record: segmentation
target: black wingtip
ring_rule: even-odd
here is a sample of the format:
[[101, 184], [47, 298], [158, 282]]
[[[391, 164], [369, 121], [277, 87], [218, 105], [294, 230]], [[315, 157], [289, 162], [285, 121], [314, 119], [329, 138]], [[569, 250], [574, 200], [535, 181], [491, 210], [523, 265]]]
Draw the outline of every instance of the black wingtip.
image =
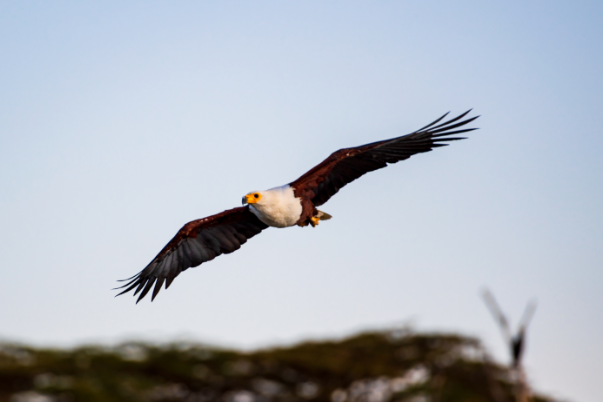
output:
[[110, 290], [116, 290], [121, 289], [130, 285], [133, 282], [129, 282], [121, 286], [115, 287], [117, 288], [113, 288]]
[[137, 303], [147, 295], [151, 288], [155, 283], [157, 278], [153, 277], [150, 277], [145, 284], [144, 289], [142, 289], [142, 290], [137, 301]]
[[161, 285], [162, 286], [165, 279], [164, 277], [158, 277], [153, 290], [151, 301], [154, 301], [155, 298], [158, 294], [161, 289]]
[[138, 286], [138, 279], [134, 279], [134, 280], [130, 282], [123, 286], [113, 289], [113, 290], [117, 289], [121, 289], [127, 286], [129, 286], [129, 287], [116, 295], [116, 297], [123, 294], [128, 292], [135, 288], [134, 287]]
[[467, 137], [451, 137], [449, 138], [441, 139], [441, 141], [447, 141], [464, 140], [469, 138]]
[[433, 134], [439, 133], [448, 130], [465, 125], [480, 117], [480, 116], [473, 117], [463, 121], [458, 122], [469, 114], [473, 109], [473, 107], [465, 112], [455, 117], [441, 123], [437, 124], [447, 116], [451, 112], [448, 112], [433, 122], [420, 129], [416, 131], [416, 133], [425, 132], [430, 132]]
[[451, 135], [460, 134], [470, 132], [478, 129], [476, 128], [471, 128], [467, 129], [464, 129], [447, 132], [443, 132], [439, 134], [432, 135], [431, 138], [436, 139], [440, 141], [445, 140]]
[[131, 277], [126, 279], [118, 280], [116, 281], [121, 282], [128, 281], [138, 276], [140, 274], [135, 274], [135, 275]]
[[457, 123], [458, 118], [453, 119], [447, 122], [435, 127], [431, 128], [428, 130], [432, 135], [435, 134], [443, 133], [450, 130], [467, 125], [477, 119], [477, 115], [476, 117], [471, 118], [458, 122]]
[[451, 111], [447, 112], [439, 118], [434, 121], [431, 123], [425, 126], [418, 130], [416, 131], [422, 131], [436, 124], [446, 117], [450, 112]]

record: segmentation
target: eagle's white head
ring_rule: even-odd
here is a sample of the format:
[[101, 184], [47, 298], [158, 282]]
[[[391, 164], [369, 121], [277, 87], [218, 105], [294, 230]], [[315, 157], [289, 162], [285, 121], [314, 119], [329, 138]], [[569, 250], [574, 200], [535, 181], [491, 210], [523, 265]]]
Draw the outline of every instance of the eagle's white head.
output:
[[284, 227], [293, 226], [298, 220], [301, 214], [302, 209], [300, 200], [295, 197], [293, 190], [289, 185], [262, 191], [254, 191], [245, 195], [242, 200], [243, 205], [249, 204], [251, 211], [261, 220], [270, 226], [279, 227]]
[[243, 197], [242, 202], [243, 205], [248, 204], [256, 204], [261, 202], [264, 197], [264, 192], [260, 191], [255, 191], [247, 194]]

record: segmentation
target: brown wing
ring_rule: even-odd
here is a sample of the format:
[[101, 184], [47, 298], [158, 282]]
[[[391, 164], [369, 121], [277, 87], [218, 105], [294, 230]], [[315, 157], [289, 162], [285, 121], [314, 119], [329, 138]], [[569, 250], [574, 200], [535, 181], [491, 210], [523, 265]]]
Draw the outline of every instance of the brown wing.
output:
[[212, 216], [190, 222], [183, 226], [175, 236], [147, 266], [140, 273], [125, 281], [130, 281], [118, 289], [128, 287], [117, 296], [135, 289], [134, 296], [141, 291], [137, 303], [146, 295], [155, 283], [155, 287], [152, 296], [153, 301], [165, 280], [166, 290], [177, 275], [185, 270], [211, 260], [220, 255], [233, 252], [241, 247], [249, 239], [268, 227], [263, 223], [245, 207], [238, 207]]
[[342, 149], [333, 153], [321, 163], [290, 184], [294, 188], [296, 197], [308, 197], [315, 206], [322, 205], [343, 187], [366, 173], [385, 167], [389, 164], [407, 159], [414, 154], [431, 151], [433, 148], [448, 145], [442, 142], [463, 139], [448, 136], [475, 130], [474, 128], [454, 130], [471, 122], [479, 116], [462, 120], [471, 110], [436, 126], [448, 113], [421, 129], [410, 134], [353, 148]]

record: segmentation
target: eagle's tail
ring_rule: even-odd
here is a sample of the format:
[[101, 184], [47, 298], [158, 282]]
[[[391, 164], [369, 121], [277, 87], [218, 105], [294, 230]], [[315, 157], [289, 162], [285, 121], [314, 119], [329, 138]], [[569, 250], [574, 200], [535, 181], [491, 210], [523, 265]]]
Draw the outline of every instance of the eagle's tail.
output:
[[319, 210], [316, 210], [316, 214], [312, 217], [301, 223], [298, 223], [299, 226], [304, 227], [308, 225], [309, 223], [312, 227], [316, 227], [319, 223], [319, 221], [324, 220], [328, 220], [332, 218], [332, 216], [331, 215]]
[[333, 217], [329, 214], [325, 212], [318, 210], [316, 211], [318, 211], [317, 215], [314, 216], [320, 220], [328, 220], [332, 218]]

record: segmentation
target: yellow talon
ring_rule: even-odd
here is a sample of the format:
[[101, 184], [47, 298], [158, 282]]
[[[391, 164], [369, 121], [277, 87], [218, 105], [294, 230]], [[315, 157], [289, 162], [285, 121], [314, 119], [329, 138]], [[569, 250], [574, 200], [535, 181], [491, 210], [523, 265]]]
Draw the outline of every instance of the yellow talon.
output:
[[310, 222], [312, 226], [312, 227], [316, 227], [319, 223], [320, 219], [317, 217], [313, 217], [309, 220], [312, 222]]

